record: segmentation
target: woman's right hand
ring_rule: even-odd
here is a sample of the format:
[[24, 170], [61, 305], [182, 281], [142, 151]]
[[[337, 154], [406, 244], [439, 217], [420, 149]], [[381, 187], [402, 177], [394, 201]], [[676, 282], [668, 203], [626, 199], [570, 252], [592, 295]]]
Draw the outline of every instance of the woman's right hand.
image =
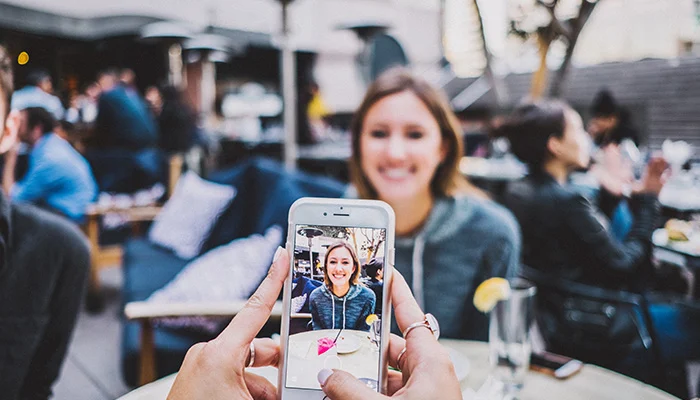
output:
[[649, 193], [658, 196], [667, 180], [667, 176], [666, 172], [668, 168], [668, 164], [661, 156], [656, 156], [651, 159], [647, 165], [644, 174], [636, 192], [641, 193]]
[[[418, 400], [441, 399], [462, 399], [461, 389], [452, 363], [447, 352], [437, 341], [429, 329], [416, 328], [411, 330], [405, 339], [392, 334], [389, 345], [389, 363], [392, 367], [403, 370], [401, 372], [388, 370], [388, 392], [392, 399], [413, 399]], [[352, 400], [356, 399], [385, 400], [390, 398], [377, 393], [345, 371], [323, 369], [317, 376], [323, 390], [330, 400]], [[391, 287], [391, 296], [398, 326], [403, 332], [410, 324], [424, 320], [424, 315], [413, 296], [405, 280], [398, 272], [394, 271]], [[404, 346], [407, 350], [401, 359], [401, 366], [397, 365], [397, 358]]]

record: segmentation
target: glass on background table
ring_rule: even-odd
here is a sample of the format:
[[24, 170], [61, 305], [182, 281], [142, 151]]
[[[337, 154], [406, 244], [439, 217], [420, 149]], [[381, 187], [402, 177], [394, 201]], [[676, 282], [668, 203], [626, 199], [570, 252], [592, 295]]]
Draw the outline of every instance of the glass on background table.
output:
[[[519, 400], [650, 400], [672, 400], [677, 398], [646, 384], [611, 371], [592, 365], [585, 365], [581, 372], [565, 380], [558, 380], [548, 375], [527, 370], [526, 383], [518, 395]], [[487, 343], [470, 341], [444, 339], [440, 341], [449, 350], [457, 367], [465, 362], [469, 365], [468, 371], [458, 372], [462, 389], [466, 394], [469, 389], [478, 390], [487, 380], [490, 374], [489, 361], [489, 347]], [[173, 374], [137, 389], [120, 398], [119, 400], [165, 400], [177, 374]], [[263, 376], [276, 385], [277, 381], [277, 369], [272, 367], [250, 369], [251, 372]]]

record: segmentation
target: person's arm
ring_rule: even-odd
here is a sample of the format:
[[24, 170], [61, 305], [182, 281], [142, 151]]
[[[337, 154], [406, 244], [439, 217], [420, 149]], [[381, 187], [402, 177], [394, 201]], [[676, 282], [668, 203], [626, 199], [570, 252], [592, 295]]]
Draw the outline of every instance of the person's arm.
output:
[[2, 180], [2, 186], [4, 193], [8, 196], [10, 196], [13, 187], [15, 183], [16, 164], [18, 156], [18, 150], [17, 146], [12, 146], [8, 152], [4, 156], [4, 164]]
[[77, 229], [71, 226], [63, 232], [54, 233], [63, 236], [53, 238], [56, 248], [61, 251], [48, 251], [46, 255], [58, 253], [59, 256], [46, 261], [45, 268], [56, 268], [61, 270], [54, 274], [49, 273], [45, 275], [55, 277], [54, 290], [47, 310], [49, 319], [38, 346], [32, 359], [23, 387], [22, 399], [36, 400], [49, 398], [51, 394], [51, 388], [58, 376], [63, 363], [84, 295], [90, 264], [90, 255], [87, 240]]
[[591, 203], [582, 196], [575, 196], [566, 203], [566, 211], [562, 213], [566, 219], [566, 224], [573, 232], [585, 252], [593, 256], [598, 264], [613, 270], [622, 272], [634, 270], [642, 260], [648, 256], [649, 244], [654, 227], [654, 221], [659, 214], [658, 203], [655, 196], [651, 194], [637, 194], [632, 196], [631, 203], [634, 215], [634, 223], [625, 241], [621, 242], [617, 241], [603, 225], [597, 217], [595, 209]]
[[23, 202], [36, 202], [43, 199], [51, 192], [55, 185], [59, 180], [61, 171], [43, 160], [39, 159], [32, 159], [30, 163], [29, 167], [23, 179], [15, 184], [12, 188], [9, 194], [14, 201]]

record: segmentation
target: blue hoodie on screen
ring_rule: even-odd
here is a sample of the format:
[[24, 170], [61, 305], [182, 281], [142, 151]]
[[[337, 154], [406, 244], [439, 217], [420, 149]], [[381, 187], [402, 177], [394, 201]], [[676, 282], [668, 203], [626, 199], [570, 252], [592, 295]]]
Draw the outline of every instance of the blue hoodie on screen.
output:
[[310, 296], [310, 301], [309, 305], [312, 316], [313, 330], [328, 329], [346, 329], [368, 331], [370, 327], [366, 324], [365, 319], [371, 314], [375, 312], [376, 297], [373, 291], [362, 285], [351, 285], [347, 294], [342, 297], [338, 297], [329, 290], [326, 285], [324, 285], [314, 290]]

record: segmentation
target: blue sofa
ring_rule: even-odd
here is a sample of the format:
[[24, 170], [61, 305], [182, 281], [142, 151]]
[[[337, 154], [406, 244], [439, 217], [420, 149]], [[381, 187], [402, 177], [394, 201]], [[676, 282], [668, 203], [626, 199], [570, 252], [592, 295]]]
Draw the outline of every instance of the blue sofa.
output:
[[[346, 186], [336, 181], [299, 172], [291, 173], [285, 172], [282, 165], [274, 161], [263, 159], [251, 159], [231, 169], [212, 174], [208, 179], [215, 182], [235, 186], [238, 194], [217, 221], [205, 242], [200, 254], [238, 238], [242, 238], [256, 233], [261, 234], [271, 225], [283, 226], [286, 235], [288, 210], [294, 201], [302, 197], [342, 197]], [[124, 248], [123, 269], [124, 279], [123, 302], [142, 301], [172, 280], [190, 260], [181, 259], [169, 250], [158, 246], [142, 237], [128, 240]], [[156, 328], [154, 333], [156, 352], [157, 378], [178, 371], [186, 352], [192, 344], [212, 338], [201, 333], [163, 328]], [[127, 385], [136, 386], [139, 374], [140, 327], [138, 323], [124, 320], [122, 336], [122, 371]]]

